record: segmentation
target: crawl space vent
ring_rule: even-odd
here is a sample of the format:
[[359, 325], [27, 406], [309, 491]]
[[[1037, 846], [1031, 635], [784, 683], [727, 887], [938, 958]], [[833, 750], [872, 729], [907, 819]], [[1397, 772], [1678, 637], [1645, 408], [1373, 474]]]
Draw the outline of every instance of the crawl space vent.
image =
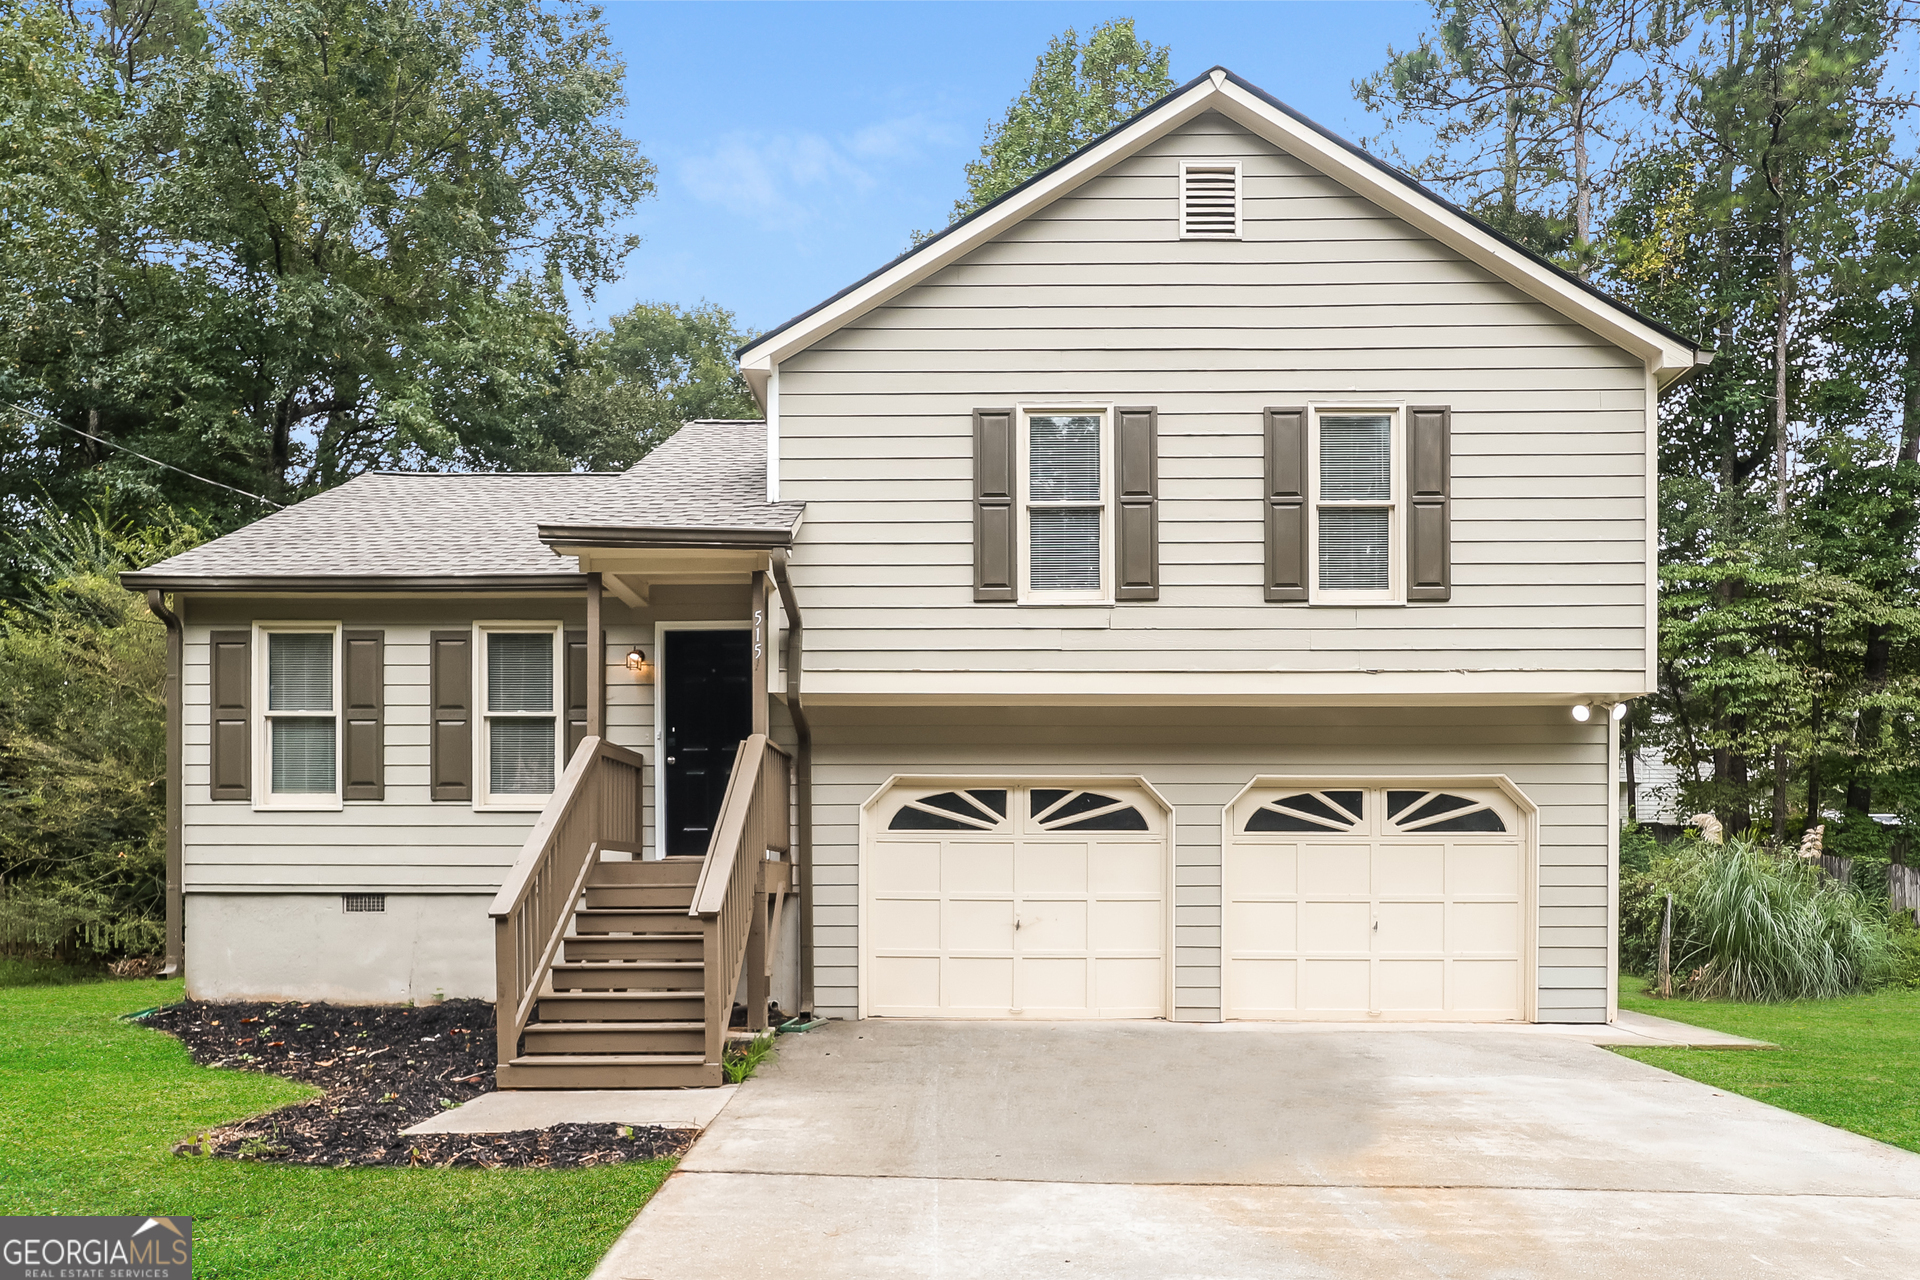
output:
[[1190, 163], [1182, 165], [1180, 174], [1181, 238], [1239, 238], [1241, 233], [1240, 218], [1240, 169], [1237, 163]]
[[344, 894], [344, 908], [346, 912], [384, 912], [386, 900], [385, 894]]

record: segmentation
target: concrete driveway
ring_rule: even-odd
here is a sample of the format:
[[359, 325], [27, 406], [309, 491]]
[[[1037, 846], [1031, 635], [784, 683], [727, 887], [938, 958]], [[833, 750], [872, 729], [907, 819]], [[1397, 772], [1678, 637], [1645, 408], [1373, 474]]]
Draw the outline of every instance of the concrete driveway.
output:
[[1315, 1277], [1853, 1277], [1911, 1275], [1920, 1264], [1920, 1157], [1641, 1065], [1574, 1038], [1489, 1029], [1349, 1030], [1124, 1023], [1067, 1024], [864, 1022], [783, 1038], [777, 1061], [744, 1087], [595, 1272], [595, 1280], [741, 1280], [745, 1277], [1021, 1277]]

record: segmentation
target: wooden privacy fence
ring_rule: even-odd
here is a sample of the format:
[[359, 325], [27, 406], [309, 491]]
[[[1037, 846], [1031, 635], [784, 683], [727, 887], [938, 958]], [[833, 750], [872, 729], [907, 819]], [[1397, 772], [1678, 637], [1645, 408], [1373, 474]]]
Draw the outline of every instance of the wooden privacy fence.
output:
[[1920, 867], [1893, 863], [1888, 866], [1888, 888], [1893, 910], [1911, 913], [1916, 917], [1916, 923], [1920, 923]]
[[790, 756], [764, 734], [755, 734], [741, 742], [688, 914], [702, 919], [705, 996], [705, 1062], [721, 1063], [735, 993], [744, 967], [748, 977], [748, 1027], [757, 1030], [766, 1027], [766, 990], [770, 943], [765, 907], [771, 867], [785, 871], [784, 862], [772, 863], [768, 855], [790, 853]]
[[588, 875], [603, 849], [638, 851], [640, 847], [642, 756], [592, 736], [583, 738], [489, 909], [495, 924], [498, 1061], [506, 1063], [518, 1055], [518, 1045], [564, 937]]

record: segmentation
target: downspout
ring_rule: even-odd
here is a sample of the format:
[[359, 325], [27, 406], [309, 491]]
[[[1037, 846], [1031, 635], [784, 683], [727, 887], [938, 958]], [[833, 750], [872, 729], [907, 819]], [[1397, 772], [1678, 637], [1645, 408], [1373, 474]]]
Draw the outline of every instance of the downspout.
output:
[[167, 666], [163, 691], [166, 719], [166, 750], [165, 939], [161, 977], [180, 977], [184, 969], [184, 929], [182, 887], [183, 821], [183, 792], [182, 783], [184, 720], [182, 700], [184, 639], [182, 619], [166, 605], [164, 593], [153, 589], [146, 594], [149, 610], [164, 623], [167, 633]]
[[772, 553], [771, 568], [789, 624], [783, 662], [786, 680], [786, 701], [796, 732], [795, 777], [798, 835], [795, 890], [798, 901], [799, 961], [799, 1002], [801, 1011], [814, 1011], [814, 899], [812, 875], [812, 733], [802, 698], [803, 621], [788, 571], [788, 552], [779, 549]]

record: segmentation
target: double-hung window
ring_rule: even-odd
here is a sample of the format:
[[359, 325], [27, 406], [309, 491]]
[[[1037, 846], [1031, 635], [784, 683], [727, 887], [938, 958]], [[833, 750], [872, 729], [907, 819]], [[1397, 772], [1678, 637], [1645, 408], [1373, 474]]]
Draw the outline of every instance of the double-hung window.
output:
[[1033, 408], [1024, 412], [1021, 439], [1022, 470], [1025, 486], [1025, 533], [1021, 543], [1026, 599], [1035, 602], [1099, 602], [1110, 598], [1109, 511], [1109, 413], [1105, 408]]
[[1398, 458], [1403, 446], [1401, 416], [1397, 408], [1324, 408], [1313, 411], [1309, 469], [1311, 513], [1309, 559], [1314, 601], [1324, 603], [1393, 603], [1401, 598], [1401, 525]]
[[337, 659], [338, 627], [326, 623], [318, 626], [263, 626], [258, 629], [256, 652], [265, 655], [259, 670], [261, 722], [266, 748], [261, 754], [256, 794], [262, 807], [330, 808], [339, 806], [339, 665]]
[[484, 781], [484, 804], [506, 807], [537, 806], [553, 792], [561, 765], [557, 706], [561, 650], [558, 624], [482, 625], [479, 630], [483, 659], [477, 684], [485, 724], [477, 745], [481, 758], [477, 772]]

